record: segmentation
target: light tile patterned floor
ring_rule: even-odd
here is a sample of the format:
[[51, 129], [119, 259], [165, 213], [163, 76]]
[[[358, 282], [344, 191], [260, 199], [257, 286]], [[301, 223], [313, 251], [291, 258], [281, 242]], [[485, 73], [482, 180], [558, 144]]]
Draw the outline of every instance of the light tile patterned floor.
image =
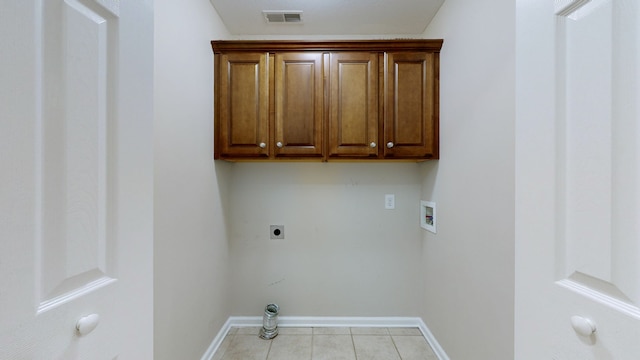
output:
[[293, 328], [279, 327], [279, 335], [271, 340], [263, 340], [258, 337], [260, 327], [249, 327], [245, 328], [232, 328], [227, 335], [212, 360], [379, 360], [437, 360], [437, 357], [428, 344], [418, 328], [395, 328], [341, 327]]

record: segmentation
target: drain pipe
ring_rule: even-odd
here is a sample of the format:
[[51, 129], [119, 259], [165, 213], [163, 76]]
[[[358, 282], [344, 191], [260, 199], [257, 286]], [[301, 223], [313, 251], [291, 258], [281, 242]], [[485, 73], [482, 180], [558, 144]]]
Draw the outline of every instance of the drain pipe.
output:
[[278, 319], [279, 308], [277, 304], [268, 304], [265, 308], [263, 318], [263, 326], [260, 332], [259, 337], [266, 340], [272, 339], [278, 335], [277, 321]]

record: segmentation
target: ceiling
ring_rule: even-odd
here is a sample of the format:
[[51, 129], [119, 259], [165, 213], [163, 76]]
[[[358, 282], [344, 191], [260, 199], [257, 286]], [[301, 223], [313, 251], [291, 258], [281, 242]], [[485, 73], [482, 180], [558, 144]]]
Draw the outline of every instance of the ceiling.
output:
[[[231, 34], [235, 36], [260, 36], [267, 35], [312, 36], [330, 35], [334, 36], [381, 36], [414, 37], [423, 33], [426, 27], [445, 0], [210, 0]], [[302, 11], [302, 21], [298, 23], [267, 23], [262, 10], [273, 11]]]

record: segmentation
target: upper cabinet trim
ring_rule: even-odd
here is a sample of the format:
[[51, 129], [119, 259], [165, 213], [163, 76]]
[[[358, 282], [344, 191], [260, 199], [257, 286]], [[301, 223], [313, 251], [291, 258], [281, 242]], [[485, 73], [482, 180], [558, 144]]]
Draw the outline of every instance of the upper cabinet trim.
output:
[[440, 52], [443, 43], [443, 39], [396, 39], [392, 40], [329, 40], [325, 41], [321, 40], [288, 40], [270, 41], [254, 40], [250, 41], [244, 40], [214, 40], [210, 42], [214, 53], [219, 53], [229, 51], [239, 52], [240, 51], [262, 52], [299, 51], [377, 51], [382, 52], [397, 51], [423, 51]]

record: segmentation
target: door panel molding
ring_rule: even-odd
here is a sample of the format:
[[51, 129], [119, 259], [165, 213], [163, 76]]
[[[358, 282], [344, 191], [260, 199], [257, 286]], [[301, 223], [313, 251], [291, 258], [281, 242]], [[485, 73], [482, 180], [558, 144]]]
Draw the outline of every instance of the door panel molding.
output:
[[640, 320], [640, 309], [636, 306], [632, 305], [628, 302], [607, 294], [607, 292], [615, 292], [615, 290], [596, 290], [597, 286], [590, 285], [590, 286], [585, 285], [585, 281], [576, 281], [569, 278], [555, 282], [559, 286], [611, 308], [619, 312]]
[[636, 223], [640, 215], [639, 163], [640, 155], [638, 125], [637, 91], [629, 77], [638, 72], [638, 35], [625, 30], [622, 24], [629, 23], [634, 15], [611, 0], [575, 1], [556, 1], [557, 26], [556, 31], [557, 52], [556, 56], [557, 80], [558, 99], [557, 106], [558, 131], [557, 140], [557, 209], [558, 227], [556, 248], [558, 256], [556, 261], [558, 285], [640, 320], [640, 232]]
[[117, 76], [116, 58], [113, 49], [117, 48], [117, 17], [120, 6], [114, 1], [88, 1], [66, 0], [40, 3], [42, 13], [40, 17], [42, 32], [39, 42], [38, 66], [42, 78], [37, 86], [39, 107], [36, 123], [36, 220], [36, 301], [39, 314], [114, 282], [111, 230], [112, 191], [111, 178], [115, 158], [111, 144], [115, 143], [111, 130], [115, 108], [113, 81]]

